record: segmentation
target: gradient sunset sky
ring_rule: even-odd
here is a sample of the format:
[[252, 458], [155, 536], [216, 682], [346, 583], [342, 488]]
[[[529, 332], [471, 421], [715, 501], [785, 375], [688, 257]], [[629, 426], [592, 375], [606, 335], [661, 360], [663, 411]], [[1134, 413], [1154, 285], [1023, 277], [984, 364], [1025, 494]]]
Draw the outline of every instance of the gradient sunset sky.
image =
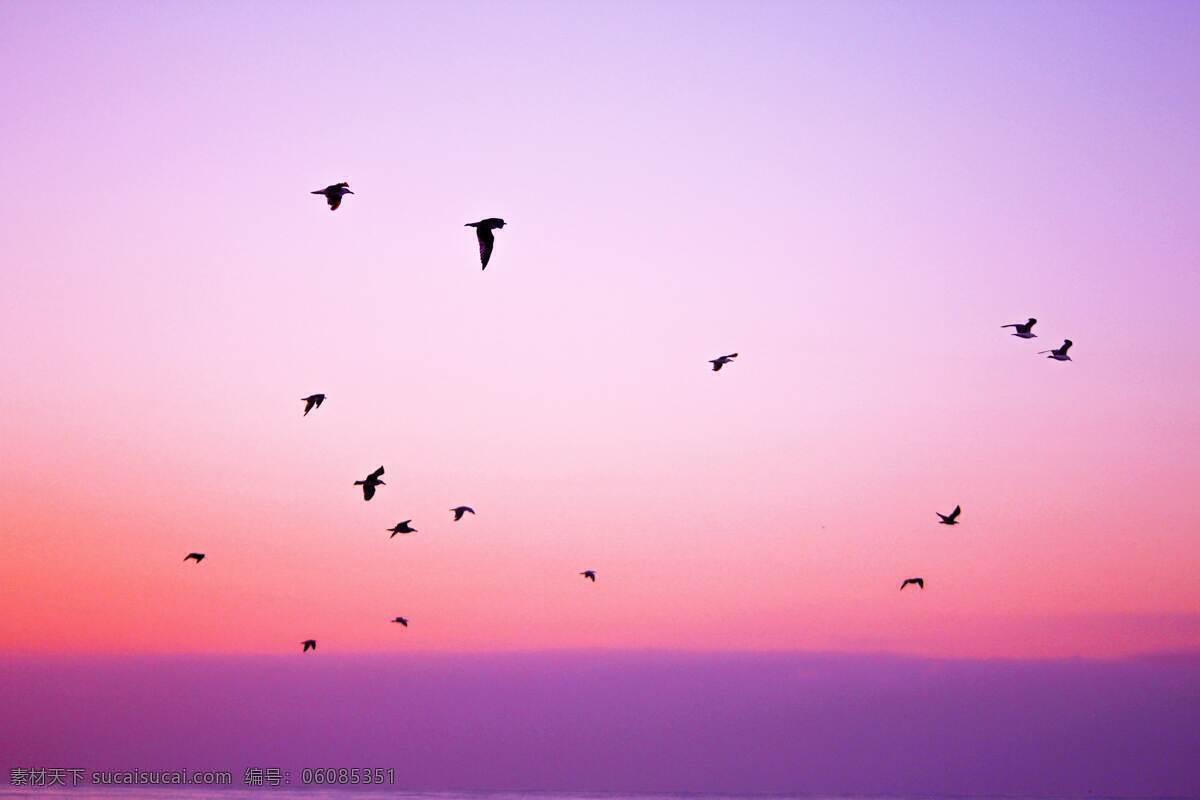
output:
[[[1105, 657], [1200, 648], [1200, 314], [1200, 5], [1192, 3], [56, 3], [0, 4], [0, 176], [0, 366], [0, 653], [37, 655], [289, 653], [316, 637], [322, 658], [350, 652], [614, 649], [887, 651], [934, 657]], [[467, 222], [490, 216], [508, 220], [484, 273]], [[310, 191], [344, 179], [356, 193], [334, 214]], [[352, 483], [382, 463], [388, 484], [367, 504]], [[1032, 315], [1041, 338], [1022, 342], [998, 327]], [[1034, 354], [1073, 338], [1071, 364]], [[410, 517], [419, 534], [389, 540], [385, 528]], [[714, 375], [705, 360], [736, 350], [738, 362]], [[329, 400], [305, 418], [299, 398], [317, 391]], [[910, 574], [926, 578], [925, 592], [896, 590]], [[479, 513], [454, 524], [447, 509], [462, 503]], [[961, 526], [935, 523], [961, 502]]]

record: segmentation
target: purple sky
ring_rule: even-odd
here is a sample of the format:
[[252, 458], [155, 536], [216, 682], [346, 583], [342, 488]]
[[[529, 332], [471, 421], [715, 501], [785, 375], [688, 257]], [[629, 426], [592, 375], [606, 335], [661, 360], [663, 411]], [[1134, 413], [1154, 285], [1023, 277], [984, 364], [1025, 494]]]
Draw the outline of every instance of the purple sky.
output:
[[569, 653], [451, 654], [226, 657], [180, 656], [2, 660], [0, 749], [7, 764], [99, 768], [233, 769], [239, 779], [243, 766], [394, 766], [402, 788], [858, 793], [862, 794], [1200, 796], [1200, 656], [1159, 656], [1127, 660], [967, 661], [868, 655], [600, 652]]

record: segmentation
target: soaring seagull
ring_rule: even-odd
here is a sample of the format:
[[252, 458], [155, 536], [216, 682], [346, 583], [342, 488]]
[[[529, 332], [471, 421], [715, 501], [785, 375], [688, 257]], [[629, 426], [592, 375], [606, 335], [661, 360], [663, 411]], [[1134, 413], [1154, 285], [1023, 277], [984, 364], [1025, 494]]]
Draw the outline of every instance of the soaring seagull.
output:
[[311, 192], [312, 194], [323, 195], [326, 199], [329, 205], [331, 212], [337, 210], [341, 203], [344, 195], [354, 193], [348, 188], [349, 184], [343, 181], [333, 185], [328, 186], [324, 189]]
[[1072, 361], [1067, 352], [1073, 344], [1072, 340], [1066, 338], [1062, 345], [1056, 349], [1045, 351], [1040, 351], [1039, 354], [1044, 354], [1049, 353], [1048, 358], [1060, 361]]
[[1032, 333], [1031, 329], [1037, 323], [1037, 319], [1031, 317], [1024, 323], [1019, 323], [1004, 325], [1000, 327], [1005, 328], [1014, 328], [1016, 332], [1011, 335], [1021, 338], [1027, 339], [1032, 338], [1036, 338], [1036, 334]]
[[901, 591], [909, 584], [917, 585], [922, 591], [924, 587], [924, 578], [916, 577], [914, 578], [909, 578], [904, 580], [900, 588]]
[[393, 623], [398, 623], [405, 627], [408, 627], [408, 619], [405, 617], [399, 616], [390, 621]]
[[467, 513], [476, 514], [473, 508], [463, 505], [465, 506], [460, 506], [450, 509], [454, 515], [454, 521], [458, 521]]
[[185, 562], [190, 559], [194, 560], [198, 564], [205, 558], [205, 554], [193, 552], [186, 555], [184, 561]]
[[486, 269], [490, 259], [494, 245], [494, 237], [493, 230], [503, 228], [506, 224], [504, 220], [499, 218], [488, 218], [477, 222], [464, 224], [466, 226], [476, 228], [482, 269]]
[[380, 476], [384, 473], [384, 467], [382, 466], [366, 477], [366, 480], [355, 481], [353, 485], [361, 485], [363, 488], [364, 501], [369, 501], [374, 496], [377, 485], [387, 485], [384, 481], [380, 480]]
[[411, 519], [409, 520], [405, 520], [399, 523], [392, 528], [388, 529], [392, 535], [390, 538], [394, 538], [395, 534], [405, 534], [415, 532], [417, 532], [417, 529], [413, 528], [409, 525]]
[[712, 365], [712, 372], [720, 371], [723, 366], [728, 363], [730, 363], [738, 356], [737, 352], [732, 354], [724, 355], [709, 361]]
[[319, 408], [326, 398], [326, 395], [322, 393], [317, 393], [301, 399], [305, 404], [304, 415], [305, 417], [309, 412], [315, 408]]
[[940, 524], [951, 525], [958, 524], [957, 518], [961, 513], [961, 506], [956, 505], [955, 509], [948, 515], [944, 515], [939, 512], [935, 512], [940, 519]]
[[308, 652], [310, 649], [315, 651], [317, 644], [316, 640], [311, 639], [300, 642], [303, 646], [303, 652]]
[[586, 570], [580, 573], [586, 579], [590, 579], [594, 583], [596, 580], [596, 572], [593, 570]]

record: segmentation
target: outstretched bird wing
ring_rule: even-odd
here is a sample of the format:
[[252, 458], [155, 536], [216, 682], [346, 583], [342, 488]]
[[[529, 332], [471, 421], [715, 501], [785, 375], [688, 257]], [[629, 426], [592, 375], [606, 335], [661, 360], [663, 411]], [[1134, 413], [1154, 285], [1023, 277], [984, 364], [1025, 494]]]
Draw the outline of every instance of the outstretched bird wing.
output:
[[491, 229], [480, 224], [476, 229], [479, 247], [482, 269], [486, 269], [491, 256], [494, 244], [494, 235]]
[[377, 480], [383, 475], [385, 471], [383, 465], [376, 470], [370, 474], [369, 479]]
[[718, 371], [727, 363], [731, 362], [731, 360], [737, 357], [737, 353], [724, 355], [716, 359], [710, 360], [710, 362], [713, 366], [713, 371]]
[[305, 398], [304, 400], [306, 404], [304, 412], [305, 417], [313, 408], [316, 404], [315, 398]]
[[947, 519], [951, 521], [955, 520], [961, 512], [961, 507], [957, 504], [955, 508], [948, 516]]

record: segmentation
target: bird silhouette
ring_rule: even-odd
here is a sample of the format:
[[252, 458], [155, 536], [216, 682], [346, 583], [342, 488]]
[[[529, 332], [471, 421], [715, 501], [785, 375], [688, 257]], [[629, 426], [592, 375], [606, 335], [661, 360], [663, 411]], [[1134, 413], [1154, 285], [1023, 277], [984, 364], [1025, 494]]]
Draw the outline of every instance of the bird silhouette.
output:
[[955, 509], [949, 515], [944, 515], [939, 512], [935, 512], [940, 519], [940, 524], [953, 525], [958, 524], [957, 519], [961, 512], [961, 506], [956, 505]]
[[306, 404], [303, 415], [305, 416], [312, 410], [321, 406], [326, 397], [323, 393], [317, 393], [301, 399]]
[[1031, 317], [1024, 323], [1019, 323], [1004, 325], [1000, 327], [1005, 328], [1014, 328], [1015, 332], [1011, 335], [1021, 338], [1029, 339], [1038, 337], [1031, 330], [1038, 320]]
[[459, 506], [449, 510], [453, 511], [454, 517], [454, 521], [458, 521], [463, 517], [465, 513], [475, 514], [474, 509], [468, 506]]
[[1049, 353], [1048, 358], [1060, 361], [1072, 361], [1067, 352], [1073, 344], [1072, 340], [1066, 338], [1062, 345], [1056, 349], [1045, 351], [1040, 351], [1039, 354], [1045, 354]]
[[494, 237], [493, 230], [503, 228], [506, 224], [504, 220], [499, 218], [488, 218], [477, 222], [464, 224], [466, 226], [475, 228], [479, 245], [480, 257], [483, 270], [488, 265], [494, 246]]
[[397, 534], [405, 534], [415, 532], [417, 532], [417, 529], [413, 528], [409, 525], [411, 519], [409, 520], [405, 520], [399, 523], [392, 528], [388, 529], [392, 535], [388, 538], [393, 538]]
[[596, 580], [596, 572], [593, 570], [585, 570], [579, 574], [595, 583]]
[[405, 627], [408, 627], [408, 619], [405, 617], [399, 616], [390, 621], [393, 623], [398, 623]]
[[732, 354], [724, 355], [718, 358], [709, 361], [712, 365], [712, 372], [720, 371], [723, 366], [728, 363], [730, 363], [738, 356], [737, 352]]
[[328, 186], [324, 189], [311, 192], [312, 194], [323, 195], [328, 203], [331, 211], [337, 210], [341, 203], [344, 195], [355, 193], [350, 190], [348, 182], [340, 182], [336, 184]]
[[378, 485], [387, 485], [384, 481], [380, 480], [380, 476], [384, 473], [384, 467], [381, 466], [364, 480], [355, 481], [354, 485], [361, 485], [363, 488], [364, 501], [370, 501], [374, 495]]
[[186, 555], [184, 561], [185, 562], [190, 559], [194, 560], [198, 564], [205, 558], [205, 554], [193, 552]]
[[316, 640], [309, 639], [300, 643], [303, 645], [303, 652], [308, 652], [310, 649], [315, 651], [317, 644]]
[[909, 584], [917, 585], [922, 591], [924, 587], [924, 579], [919, 577], [909, 578], [904, 580], [900, 588], [901, 591]]

